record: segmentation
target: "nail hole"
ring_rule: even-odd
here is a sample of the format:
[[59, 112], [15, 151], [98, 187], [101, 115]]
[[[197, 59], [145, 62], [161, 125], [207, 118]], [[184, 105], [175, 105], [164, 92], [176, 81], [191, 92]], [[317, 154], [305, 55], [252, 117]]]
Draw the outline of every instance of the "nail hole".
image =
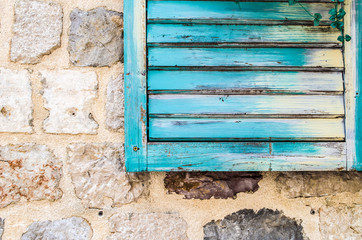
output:
[[98, 214], [98, 216], [103, 216], [103, 211], [99, 211]]
[[311, 215], [314, 215], [315, 214], [315, 210], [313, 209], [311, 209], [310, 212]]

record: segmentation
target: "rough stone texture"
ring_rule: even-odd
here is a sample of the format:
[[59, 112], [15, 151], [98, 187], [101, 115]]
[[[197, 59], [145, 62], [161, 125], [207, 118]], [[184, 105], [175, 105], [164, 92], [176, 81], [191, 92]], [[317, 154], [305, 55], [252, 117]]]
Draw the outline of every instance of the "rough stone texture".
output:
[[118, 12], [108, 10], [102, 7], [101, 7], [88, 11], [82, 11], [78, 9], [73, 10], [70, 15], [71, 23], [69, 34], [69, 43], [70, 61], [77, 66], [90, 66], [94, 67], [103, 66], [110, 66], [123, 58], [123, 14]]
[[210, 199], [211, 197], [224, 199], [236, 197], [236, 194], [240, 192], [253, 192], [257, 191], [259, 187], [258, 184], [262, 177], [259, 173], [237, 172], [169, 172], [164, 179], [165, 186], [169, 193], [173, 192], [184, 195], [187, 200], [192, 198], [199, 199]]
[[61, 171], [61, 164], [49, 150], [46, 146], [42, 145], [28, 144], [22, 145], [14, 145], [0, 146], [0, 208], [6, 207], [8, 205], [19, 201], [23, 198], [30, 200], [41, 200], [45, 199], [54, 201], [61, 198], [62, 192], [59, 188], [59, 182], [62, 174]]
[[45, 106], [49, 111], [49, 115], [43, 125], [45, 132], [50, 133], [62, 133], [77, 134], [81, 133], [92, 134], [96, 134], [98, 126], [92, 115], [92, 106], [97, 95], [98, 87], [97, 76], [95, 72], [83, 72], [72, 70], [65, 70], [61, 71], [42, 71], [43, 96], [45, 99]]
[[90, 240], [93, 234], [91, 227], [85, 219], [78, 217], [68, 218], [59, 220], [51, 221], [45, 221], [35, 222], [30, 225], [25, 233], [22, 235], [21, 240], [33, 240], [37, 239], [52, 240]]
[[108, 240], [138, 240], [142, 239], [153, 240], [184, 240], [188, 239], [186, 232], [187, 230], [187, 224], [184, 219], [177, 214], [173, 213], [122, 213], [113, 215], [109, 220], [111, 231], [113, 234], [108, 237]]
[[320, 212], [320, 227], [321, 235], [322, 239], [335, 240], [344, 239], [353, 240], [357, 240], [362, 239], [362, 205], [350, 206], [340, 205], [335, 207], [322, 207], [319, 212]]
[[213, 221], [210, 222], [204, 226], [204, 240], [248, 240], [252, 239], [275, 240], [300, 240], [305, 239], [303, 232], [303, 227], [296, 221], [283, 215], [282, 212], [264, 208], [255, 213], [253, 209], [244, 209], [230, 215], [226, 216], [223, 220]]
[[30, 82], [30, 77], [28, 71], [24, 70], [20, 71], [13, 71], [9, 69], [0, 68], [0, 132], [21, 132], [32, 133], [32, 92]]
[[124, 97], [123, 90], [124, 88], [123, 83], [124, 85], [123, 73], [116, 78], [111, 80], [108, 85], [107, 87], [107, 91], [106, 114], [106, 126], [110, 129], [115, 131], [119, 129], [124, 126], [123, 115], [124, 117]]
[[4, 219], [0, 218], [0, 240], [2, 240], [2, 236], [4, 231], [5, 221]]
[[82, 200], [83, 204], [87, 207], [98, 208], [104, 207], [104, 199], [108, 198], [112, 199], [112, 206], [117, 206], [135, 201], [142, 195], [148, 193], [148, 175], [144, 174], [129, 173], [125, 172], [124, 152], [123, 145], [110, 143], [103, 143], [101, 144], [73, 144], [68, 147], [68, 152], [70, 168], [69, 169], [77, 197]]
[[362, 172], [283, 172], [285, 173], [280, 173], [276, 180], [278, 188], [282, 194], [289, 198], [306, 197], [318, 197], [331, 195], [335, 195], [339, 193], [346, 192], [350, 192], [354, 193], [362, 190]]
[[60, 46], [62, 27], [62, 19], [63, 17], [62, 8], [58, 3], [50, 2], [27, 0], [18, 0], [15, 5], [15, 22], [13, 28], [13, 37], [11, 43], [11, 49], [10, 56], [12, 61], [30, 64], [35, 64], [40, 62], [42, 56], [46, 54], [50, 54], [52, 51]]

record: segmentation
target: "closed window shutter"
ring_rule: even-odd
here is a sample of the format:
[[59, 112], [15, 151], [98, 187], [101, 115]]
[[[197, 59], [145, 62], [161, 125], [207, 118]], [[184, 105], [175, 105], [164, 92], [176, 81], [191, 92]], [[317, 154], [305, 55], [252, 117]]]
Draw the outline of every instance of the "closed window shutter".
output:
[[[126, 111], [125, 115], [126, 129], [126, 158], [128, 171], [247, 171], [332, 170], [347, 170], [346, 146], [344, 64], [342, 45], [336, 40], [340, 33], [326, 24], [314, 27], [311, 18], [298, 5], [290, 6], [284, 1], [277, 2], [265, 1], [256, 2], [214, 1], [179, 1], [153, 0], [132, 2], [125, 0], [125, 12], [136, 13], [144, 11], [144, 15], [125, 22], [125, 40], [130, 42], [126, 49], [125, 61], [126, 75]], [[309, 10], [327, 16], [333, 4], [320, 1], [302, 3]]]

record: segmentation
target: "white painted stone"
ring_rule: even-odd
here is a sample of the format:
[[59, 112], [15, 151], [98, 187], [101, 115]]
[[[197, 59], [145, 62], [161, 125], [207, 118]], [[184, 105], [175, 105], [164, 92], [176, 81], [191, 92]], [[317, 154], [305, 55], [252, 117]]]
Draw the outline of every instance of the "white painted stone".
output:
[[117, 77], [113, 79], [108, 83], [107, 90], [106, 114], [106, 126], [110, 129], [115, 131], [119, 129], [124, 126], [124, 122], [123, 118], [124, 114], [124, 95], [123, 91], [124, 87], [123, 85], [124, 83], [123, 74], [122, 74]]
[[117, 206], [129, 203], [136, 200], [142, 195], [148, 194], [148, 175], [139, 173], [129, 173], [125, 172], [124, 152], [123, 145], [110, 143], [102, 143], [100, 144], [73, 144], [68, 146], [68, 157], [69, 169], [76, 195], [83, 202], [84, 206], [94, 208], [103, 208], [105, 205], [105, 199], [112, 199], [112, 206]]
[[325, 206], [320, 209], [320, 230], [322, 239], [329, 240], [338, 240], [343, 239], [354, 240], [358, 240], [362, 239], [362, 206], [360, 205], [351, 206], [341, 205], [335, 206]]
[[59, 220], [51, 221], [41, 221], [32, 223], [28, 228], [26, 232], [22, 235], [21, 240], [41, 240], [39, 239], [46, 240], [91, 240], [93, 233], [91, 227], [88, 222], [84, 219], [80, 217], [73, 217]]
[[30, 82], [30, 77], [28, 71], [24, 70], [20, 71], [13, 71], [9, 69], [0, 68], [0, 132], [19, 132], [32, 133], [32, 92]]
[[13, 35], [11, 43], [11, 49], [10, 56], [12, 61], [29, 64], [35, 64], [40, 62], [42, 56], [49, 54], [56, 48], [60, 47], [61, 36], [62, 32], [62, 21], [63, 15], [62, 8], [58, 3], [46, 1], [26, 0], [18, 0], [15, 4], [15, 20], [13, 28]]
[[138, 240], [142, 239], [153, 240], [184, 240], [188, 239], [186, 232], [187, 232], [187, 224], [185, 220], [175, 213], [122, 213], [113, 215], [109, 220], [109, 223], [112, 234], [108, 237], [108, 240]]
[[70, 15], [71, 23], [69, 34], [69, 45], [70, 61], [77, 66], [90, 66], [94, 67], [105, 66], [110, 66], [122, 59], [123, 55], [123, 14], [118, 12], [108, 10], [104, 7], [100, 7], [89, 11], [82, 11], [78, 9], [73, 10]]
[[19, 201], [23, 198], [29, 200], [41, 200], [45, 199], [53, 201], [61, 198], [62, 192], [59, 188], [59, 183], [62, 174], [61, 163], [45, 145], [25, 144], [23, 145], [12, 145], [0, 146], [0, 208], [6, 207], [8, 205]]
[[92, 115], [92, 106], [97, 95], [98, 87], [97, 76], [95, 72], [83, 72], [72, 70], [64, 70], [60, 71], [42, 71], [43, 95], [45, 102], [45, 108], [49, 110], [49, 117], [44, 121], [43, 126], [46, 133], [60, 133], [77, 134], [81, 133], [92, 134], [96, 134], [98, 126]]

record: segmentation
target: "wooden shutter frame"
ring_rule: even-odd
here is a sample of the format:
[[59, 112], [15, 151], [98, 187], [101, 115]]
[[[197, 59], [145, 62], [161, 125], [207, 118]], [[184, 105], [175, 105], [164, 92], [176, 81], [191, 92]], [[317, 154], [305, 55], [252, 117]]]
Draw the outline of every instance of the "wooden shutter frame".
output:
[[348, 81], [346, 88], [346, 142], [342, 143], [304, 142], [169, 142], [148, 142], [147, 131], [147, 63], [146, 30], [147, 23], [146, 16], [146, 0], [124, 0], [124, 24], [125, 54], [124, 58], [125, 76], [125, 144], [126, 170], [130, 172], [151, 171], [269, 171], [273, 170], [280, 171], [323, 170], [362, 170], [362, 141], [361, 137], [362, 117], [362, 100], [359, 95], [362, 82], [362, 43], [358, 40], [362, 39], [362, 2], [353, 1], [351, 6], [353, 14], [351, 14], [352, 22], [351, 34], [354, 41], [346, 52], [352, 53], [349, 69], [355, 67], [356, 72], [350, 76], [354, 81]]

